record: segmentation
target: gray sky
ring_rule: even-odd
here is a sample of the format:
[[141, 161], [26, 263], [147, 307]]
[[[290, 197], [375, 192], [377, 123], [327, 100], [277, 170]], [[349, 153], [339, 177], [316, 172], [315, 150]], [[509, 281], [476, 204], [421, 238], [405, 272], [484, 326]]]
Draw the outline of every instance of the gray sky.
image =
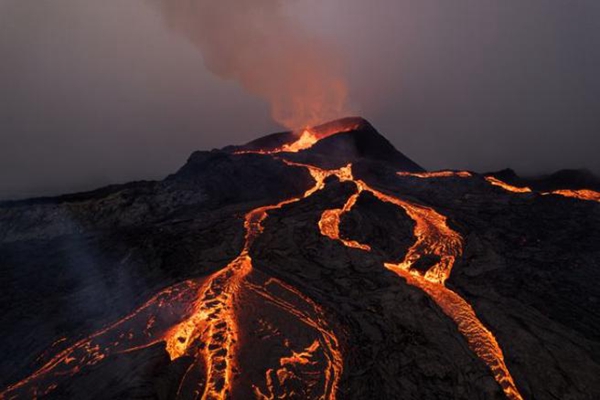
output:
[[[600, 0], [283, 0], [287, 17], [344, 58], [351, 111], [369, 119], [397, 148], [428, 169], [465, 168], [482, 171], [511, 167], [524, 175], [571, 167], [586, 167], [600, 174]], [[223, 79], [206, 69], [201, 52], [181, 32], [168, 28], [154, 0], [0, 0], [0, 198], [13, 198], [95, 188], [105, 184], [163, 177], [179, 168], [193, 150], [235, 145], [282, 128], [271, 119], [270, 105], [264, 100], [243, 90], [237, 82]]]

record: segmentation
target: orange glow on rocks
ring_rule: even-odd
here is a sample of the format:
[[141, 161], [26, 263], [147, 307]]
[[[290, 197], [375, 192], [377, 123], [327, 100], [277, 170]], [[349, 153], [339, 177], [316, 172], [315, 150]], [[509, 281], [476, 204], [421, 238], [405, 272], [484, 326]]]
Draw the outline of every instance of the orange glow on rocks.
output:
[[319, 139], [316, 134], [309, 130], [305, 129], [297, 140], [291, 144], [287, 144], [282, 147], [280, 151], [283, 152], [296, 152], [307, 149], [313, 146]]
[[305, 128], [300, 134], [296, 134], [296, 139], [289, 143], [284, 144], [283, 146], [272, 149], [244, 150], [235, 151], [234, 154], [263, 154], [294, 153], [311, 148], [315, 144], [320, 140], [336, 134], [352, 131], [360, 128], [361, 123], [357, 122], [351, 122], [344, 124], [334, 124], [336, 123], [310, 128]]
[[[285, 391], [288, 382], [301, 381], [305, 388], [303, 396], [297, 393], [298, 397], [304, 397], [331, 400], [335, 399], [343, 369], [343, 360], [338, 339], [330, 328], [323, 310], [316, 303], [296, 289], [275, 278], [271, 278], [259, 284], [250, 284], [250, 289], [270, 303], [292, 315], [308, 327], [319, 332], [318, 339], [303, 350], [297, 352], [290, 347], [291, 339], [285, 341], [285, 345], [291, 353], [279, 358], [279, 365], [266, 371], [264, 385], [253, 384], [255, 396], [260, 399], [272, 399], [287, 398], [290, 394]], [[302, 300], [294, 304], [289, 301], [290, 297]]]
[[444, 178], [451, 177], [468, 178], [473, 176], [471, 172], [465, 171], [438, 171], [434, 172], [420, 172], [422, 173], [414, 172], [396, 172], [400, 176], [404, 176], [415, 177], [424, 179], [433, 178]]
[[[579, 189], [575, 190], [569, 189], [562, 189], [549, 192], [543, 192], [542, 195], [554, 195], [578, 199], [580, 200], [600, 202], [600, 192], [588, 189]], [[485, 178], [491, 184], [502, 188], [505, 190], [516, 193], [530, 193], [533, 191], [528, 187], [516, 187], [506, 183], [496, 178], [489, 176]]]
[[122, 319], [60, 351], [43, 364], [41, 368], [25, 379], [10, 386], [0, 394], [0, 398], [34, 398], [47, 394], [56, 389], [62, 380], [67, 380], [83, 370], [99, 363], [111, 355], [142, 349], [163, 341], [168, 329], [151, 322], [157, 314], [161, 314], [165, 325], [176, 325], [193, 314], [193, 305], [198, 295], [202, 291], [205, 284], [204, 279], [186, 281], [163, 290], [135, 311]]
[[[301, 312], [296, 310], [294, 304], [278, 298], [267, 289], [249, 283], [248, 278], [253, 271], [252, 260], [248, 252], [254, 241], [263, 231], [263, 223], [269, 212], [308, 197], [324, 187], [324, 179], [330, 174], [315, 168], [310, 168], [315, 183], [303, 196], [289, 199], [273, 205], [259, 207], [245, 214], [245, 243], [240, 255], [223, 269], [206, 278], [188, 282], [165, 289], [133, 313], [102, 330], [60, 352], [35, 373], [23, 380], [10, 386], [0, 394], [0, 398], [35, 397], [47, 394], [56, 389], [62, 380], [70, 378], [84, 369], [97, 364], [111, 355], [139, 350], [163, 342], [172, 361], [185, 355], [192, 356], [195, 360], [184, 375], [179, 385], [178, 398], [183, 387], [194, 386], [201, 399], [230, 399], [235, 379], [234, 372], [237, 368], [236, 351], [239, 334], [236, 313], [236, 298], [242, 290], [254, 290], [321, 334], [320, 343], [326, 360], [317, 373], [325, 375], [324, 392], [314, 398], [334, 400], [343, 366], [342, 358], [337, 339], [326, 323], [323, 311], [312, 301], [295, 289], [276, 280], [267, 281], [266, 286], [276, 283], [312, 307], [309, 311]], [[192, 379], [190, 373], [200, 363], [206, 370], [206, 382], [187, 382]], [[170, 318], [166, 324], [155, 324], [158, 313], [163, 317], [166, 312]], [[281, 362], [281, 368], [290, 362], [289, 357]]]
[[[322, 215], [319, 226], [323, 235], [339, 241], [348, 247], [369, 251], [369, 246], [339, 238], [339, 225], [342, 215], [351, 209], [360, 193], [368, 191], [381, 201], [393, 204], [403, 209], [415, 223], [414, 233], [416, 240], [401, 263], [385, 263], [385, 267], [404, 278], [408, 284], [419, 288], [429, 295], [446, 315], [455, 322], [459, 331], [465, 338], [471, 350], [488, 365], [494, 377], [510, 400], [523, 400], [504, 360], [502, 351], [495, 337], [480, 321], [472, 308], [464, 299], [444, 285], [450, 274], [455, 261], [462, 253], [463, 240], [461, 236], [447, 225], [447, 218], [431, 208], [411, 203], [369, 187], [365, 182], [355, 179], [350, 174], [339, 178], [343, 181], [351, 180], [355, 183], [357, 190], [349, 199], [341, 210], [326, 210]], [[412, 267], [424, 255], [436, 255], [439, 260], [423, 274]], [[421, 173], [421, 178], [440, 177], [436, 174], [428, 176]], [[449, 176], [443, 173], [443, 177]]]
[[[254, 153], [273, 156], [289, 166], [306, 169], [315, 181], [303, 195], [251, 210], [244, 216], [245, 242], [239, 255], [222, 269], [207, 277], [186, 281], [163, 290], [128, 316], [59, 352], [53, 357], [42, 356], [47, 362], [29, 377], [12, 385], [0, 394], [0, 398], [35, 398], [52, 392], [65, 380], [113, 355], [135, 351], [162, 342], [172, 361], [187, 355], [195, 360], [180, 381], [178, 396], [185, 397], [184, 388], [193, 387], [201, 399], [227, 399], [234, 395], [241, 369], [239, 355], [249, 334], [240, 322], [245, 300], [250, 298], [261, 303], [252, 303], [271, 307], [296, 322], [293, 329], [306, 329], [308, 339], [295, 341], [293, 337], [283, 335], [275, 317], [262, 322], [283, 337], [275, 361], [271, 360], [258, 375], [262, 378], [250, 385], [251, 394], [261, 400], [288, 398], [335, 399], [344, 366], [342, 350], [325, 310], [293, 286], [254, 269], [250, 252], [252, 245], [264, 230], [264, 222], [272, 211], [308, 198], [325, 187], [327, 178], [336, 177], [339, 181], [353, 184], [355, 189], [340, 208], [327, 209], [321, 215], [318, 226], [323, 236], [341, 243], [349, 249], [370, 252], [371, 246], [341, 236], [340, 225], [345, 214], [353, 210], [361, 194], [366, 191], [380, 201], [399, 207], [414, 221], [414, 241], [401, 262], [385, 262], [383, 266], [428, 295], [445, 315], [453, 321], [471, 351], [485, 363], [509, 400], [523, 400], [505, 361], [503, 351], [492, 331], [481, 322], [472, 306], [457, 293], [445, 286], [456, 261], [463, 254], [464, 238], [449, 226], [447, 217], [434, 208], [377, 189], [353, 176], [352, 165], [330, 170], [286, 160], [279, 157], [311, 148], [320, 140], [334, 134], [357, 129], [360, 125], [351, 124], [323, 129], [306, 129], [291, 142], [274, 149], [242, 151], [235, 154]], [[424, 179], [449, 178], [472, 178], [473, 174], [466, 171], [439, 171], [419, 173], [397, 172], [397, 176]], [[600, 202], [600, 193], [590, 190], [564, 190], [542, 193]], [[530, 188], [513, 186], [489, 175], [486, 182], [513, 193], [533, 193]], [[427, 258], [435, 260], [425, 271], [416, 264]], [[194, 368], [203, 371], [205, 379], [198, 381]], [[289, 387], [303, 386], [301, 395]]]
[[340, 230], [341, 216], [345, 213], [349, 212], [352, 209], [359, 197], [359, 192], [358, 192], [351, 196], [341, 209], [335, 209], [327, 210], [323, 213], [319, 223], [320, 230], [323, 235], [333, 239], [341, 241], [345, 246], [360, 249], [367, 251], [371, 250], [370, 246], [359, 243], [357, 241], [342, 239], [340, 236]]
[[505, 190], [508, 191], [516, 193], [531, 193], [532, 191], [530, 188], [526, 187], [519, 187], [513, 186], [498, 179], [494, 177], [488, 176], [484, 178], [492, 185], [500, 187]]
[[593, 201], [600, 202], [600, 192], [595, 191], [587, 189], [574, 190], [562, 189], [542, 194], [547, 195], [559, 195], [564, 197], [568, 197], [575, 198], [580, 200]]

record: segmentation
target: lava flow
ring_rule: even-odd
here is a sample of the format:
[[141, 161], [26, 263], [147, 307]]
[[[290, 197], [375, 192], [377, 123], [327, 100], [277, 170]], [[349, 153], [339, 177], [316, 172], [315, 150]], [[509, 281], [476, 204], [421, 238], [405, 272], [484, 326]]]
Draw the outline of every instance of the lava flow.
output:
[[[312, 389], [310, 398], [334, 400], [343, 365], [337, 339], [326, 320], [323, 311], [312, 301], [293, 288], [279, 281], [265, 279], [258, 283], [249, 281], [253, 268], [249, 251], [254, 241], [263, 231], [263, 223], [269, 212], [308, 197], [323, 187], [327, 173], [320, 174], [316, 169], [311, 171], [316, 183], [303, 196], [286, 200], [274, 205], [259, 207], [246, 214], [244, 224], [246, 232], [244, 246], [239, 256], [223, 269], [206, 278], [188, 281], [165, 289], [133, 313], [115, 323], [61, 351], [30, 376], [10, 386], [0, 394], [0, 399], [35, 398], [45, 395], [55, 390], [63, 383], [85, 368], [94, 366], [113, 354], [126, 353], [142, 349], [163, 342], [172, 361], [186, 355], [194, 358], [179, 384], [178, 397], [189, 388], [196, 398], [209, 399], [223, 399], [231, 397], [235, 371], [239, 370], [236, 356], [240, 335], [236, 311], [238, 307], [236, 299], [250, 290], [297, 319], [298, 323], [307, 326], [317, 337], [318, 346], [323, 359], [317, 372], [325, 377], [319, 384], [312, 382], [305, 383]], [[274, 282], [286, 292], [286, 299], [270, 290]], [[286, 369], [292, 359], [288, 354], [281, 357], [280, 368]], [[258, 389], [260, 384], [254, 383], [256, 397], [270, 398]], [[282, 391], [285, 398], [286, 384], [285, 379], [281, 379], [277, 390]], [[273, 377], [267, 372], [267, 388], [272, 385]], [[198, 369], [205, 371], [205, 379], [198, 379]], [[291, 348], [292, 354], [306, 354], [297, 352]], [[276, 390], [271, 387], [268, 391], [272, 393]], [[296, 311], [304, 307], [305, 311]]]
[[593, 201], [600, 202], [600, 192], [595, 191], [587, 189], [571, 190], [566, 189], [562, 189], [542, 194], [547, 195], [559, 195], [565, 197], [569, 197], [587, 201]]
[[490, 184], [503, 188], [504, 190], [516, 193], [530, 193], [533, 191], [528, 187], [518, 187], [511, 185], [496, 178], [491, 176], [484, 177]]
[[[325, 210], [318, 224], [323, 235], [340, 241], [349, 247], [370, 251], [370, 246], [340, 237], [340, 221], [343, 214], [350, 211], [363, 191], [368, 191], [380, 200], [401, 207], [416, 223], [414, 230], [416, 241], [400, 264], [386, 263], [385, 266], [428, 294], [448, 316], [454, 320], [470, 347], [490, 368], [509, 399], [521, 398], [503, 358], [502, 352], [492, 333], [479, 321], [470, 305], [457, 294], [444, 286], [456, 259], [462, 252], [462, 237], [448, 226], [446, 218], [431, 208], [415, 204], [381, 192], [354, 178], [351, 165], [335, 170], [326, 170], [313, 166], [283, 160], [287, 165], [308, 169], [315, 184], [302, 196], [252, 210], [245, 217], [245, 244], [239, 256], [222, 270], [202, 280], [190, 281], [181, 288], [177, 286], [167, 289], [131, 315], [122, 320], [61, 352], [30, 377], [10, 387], [1, 395], [11, 397], [44, 395], [55, 389], [65, 376], [72, 376], [86, 366], [94, 365], [114, 353], [138, 350], [163, 341], [172, 361], [186, 354], [194, 359], [179, 383], [178, 396], [188, 389], [203, 399], [224, 399], [232, 396], [236, 371], [244, 370], [240, 364], [253, 357], [235, 357], [241, 352], [251, 352], [253, 347], [241, 348], [240, 342], [252, 342], [253, 338], [241, 331], [238, 322], [247, 316], [236, 312], [238, 303], [251, 303], [259, 298], [288, 315], [280, 318], [294, 317], [315, 332], [317, 338], [300, 346], [292, 346], [289, 337], [284, 342], [287, 353], [279, 357], [278, 365], [267, 369], [264, 384], [252, 382], [254, 396], [263, 399], [284, 398], [289, 386], [307, 398], [334, 399], [343, 366], [339, 344], [320, 307], [298, 291], [280, 281], [254, 273], [249, 251], [254, 241], [263, 231], [268, 212], [309, 197], [324, 187], [326, 177], [336, 176], [341, 182], [353, 182], [357, 190], [340, 209]], [[306, 134], [287, 147], [267, 152], [274, 153], [304, 148], [317, 136]], [[427, 255], [437, 256], [438, 261], [423, 274], [413, 267], [418, 260]], [[465, 178], [467, 174], [449, 172], [414, 174], [419, 178], [458, 176]], [[176, 306], [168, 323], [164, 323], [160, 308]], [[147, 327], [140, 339], [136, 334], [136, 321]], [[324, 380], [316, 379], [314, 369], [322, 372]], [[183, 293], [172, 300], [168, 295]]]
[[296, 140], [278, 147], [271, 149], [263, 149], [243, 150], [235, 151], [234, 154], [264, 154], [295, 153], [309, 149], [319, 141], [333, 135], [351, 131], [359, 128], [361, 124], [360, 122], [354, 122], [341, 125], [333, 123], [312, 128], [306, 128], [298, 135]]
[[[295, 386], [294, 393], [301, 398], [318, 398], [326, 400], [334, 400], [343, 368], [342, 357], [337, 337], [330, 331], [323, 309], [296, 289], [275, 278], [261, 279], [260, 274], [256, 274], [254, 281], [249, 284], [249, 288], [268, 303], [296, 318], [320, 333], [317, 339], [305, 345], [303, 350], [297, 352], [291, 347], [290, 342], [300, 340], [296, 338], [287, 338], [284, 344], [289, 354], [282, 357], [278, 360], [278, 366], [267, 370], [265, 374], [265, 385], [253, 384], [255, 394], [258, 399], [268, 400], [286, 398], [291, 394], [284, 389], [290, 386]], [[290, 301], [293, 299], [303, 299], [300, 303]]]
[[[348, 166], [343, 175], [336, 174], [340, 180], [355, 182], [357, 191], [349, 199], [342, 209], [328, 210], [323, 213], [319, 225], [322, 235], [338, 240], [347, 246], [369, 251], [369, 247], [340, 237], [339, 232], [340, 219], [342, 214], [351, 210], [358, 196], [364, 191], [368, 191], [380, 200], [401, 207], [416, 223], [414, 230], [416, 242], [409, 250], [403, 261], [397, 264], [385, 262], [385, 267], [403, 277], [407, 283], [424, 291], [435, 301], [445, 314], [454, 320], [460, 333], [465, 337], [472, 351], [487, 364], [496, 380], [502, 388], [508, 399], [518, 400], [522, 398], [506, 365], [502, 351], [494, 336], [481, 322], [470, 305], [456, 293], [444, 286], [444, 282], [449, 277], [456, 258], [462, 254], [462, 237], [447, 225], [447, 218], [430, 208], [402, 200], [369, 187], [364, 181], [354, 179], [351, 175], [351, 166]], [[412, 267], [424, 255], [437, 255], [438, 261], [423, 274]], [[428, 175], [422, 173], [420, 177], [445, 177], [454, 175], [432, 173]]]
[[467, 171], [446, 171], [424, 172], [406, 172], [402, 171], [397, 173], [397, 175], [402, 176], [407, 176], [420, 178], [424, 179], [433, 178], [444, 178], [451, 177], [468, 178], [473, 176], [473, 174]]
[[[83, 370], [92, 368], [111, 357], [162, 345], [172, 362], [187, 357], [187, 368], [178, 382], [176, 397], [201, 399], [256, 398], [263, 400], [297, 398], [335, 400], [344, 364], [340, 344], [323, 308], [296, 288], [255, 268], [250, 254], [253, 243], [264, 231], [264, 223], [270, 212], [308, 198], [325, 187], [327, 178], [336, 177], [339, 181], [353, 184], [355, 189], [341, 208], [328, 209], [322, 213], [318, 226], [322, 235], [340, 242], [346, 247], [370, 252], [371, 246], [341, 236], [340, 227], [343, 216], [352, 211], [363, 192], [368, 192], [380, 201], [391, 204], [403, 210], [414, 222], [414, 242], [401, 262], [385, 262], [384, 267], [402, 277], [409, 285], [419, 288], [433, 300], [446, 316], [453, 320], [472, 351], [488, 366], [508, 399], [521, 400], [521, 395], [505, 362], [503, 353], [493, 333], [480, 321], [471, 305], [458, 294], [445, 286], [457, 258], [462, 255], [464, 239], [449, 226], [447, 217], [432, 208], [379, 191], [353, 176], [352, 165], [330, 170], [290, 161], [279, 157], [311, 148], [320, 140], [335, 134], [357, 129], [360, 123], [330, 124], [305, 130], [291, 142], [272, 149], [242, 150], [233, 153], [239, 155], [250, 153], [269, 155], [292, 167], [307, 169], [315, 182], [302, 196], [250, 210], [244, 218], [245, 240], [239, 255], [222, 269], [206, 277], [191, 279], [164, 289], [132, 313], [99, 331], [68, 346], [63, 338], [51, 347], [59, 349], [52, 357], [44, 353], [39, 359], [39, 368], [28, 377], [10, 386], [0, 394], [0, 399], [37, 398], [62, 389], [63, 385]], [[438, 178], [470, 178], [475, 175], [466, 171], [440, 171], [436, 172], [397, 172], [399, 176], [423, 179]], [[590, 190], [556, 190], [542, 195], [557, 195], [600, 202], [600, 193]], [[529, 187], [516, 187], [488, 175], [485, 180], [493, 185], [513, 193], [533, 193]], [[416, 264], [435, 259], [426, 270]]]
[[[554, 195], [578, 199], [585, 201], [591, 201], [600, 202], [600, 192], [588, 189], [579, 189], [575, 190], [569, 189], [561, 189], [548, 192], [542, 192], [541, 195]], [[528, 187], [518, 187], [511, 185], [496, 178], [489, 176], [484, 179], [493, 185], [503, 188], [504, 190], [516, 193], [530, 193], [533, 191]]]
[[295, 153], [303, 150], [311, 148], [320, 138], [316, 133], [311, 130], [307, 128], [303, 130], [296, 140], [290, 143], [285, 144], [282, 146], [274, 149], [268, 150], [244, 150], [236, 151], [235, 154], [275, 154], [285, 152]]

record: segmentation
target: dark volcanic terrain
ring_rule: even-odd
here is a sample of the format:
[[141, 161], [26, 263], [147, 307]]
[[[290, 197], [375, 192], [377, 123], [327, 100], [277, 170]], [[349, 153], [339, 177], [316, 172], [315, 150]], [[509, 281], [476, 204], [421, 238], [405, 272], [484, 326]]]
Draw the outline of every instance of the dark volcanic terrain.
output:
[[0, 398], [99, 399], [248, 399], [600, 399], [600, 199], [591, 191], [560, 191], [594, 189], [598, 179], [583, 172], [566, 171], [538, 180], [525, 180], [508, 171], [492, 174], [505, 188], [485, 176], [470, 172], [429, 173], [397, 150], [366, 121], [351, 117], [302, 132], [273, 134], [244, 145], [193, 154], [179, 171], [160, 182], [135, 182], [72, 195], [0, 203], [0, 326], [4, 335], [0, 345]]

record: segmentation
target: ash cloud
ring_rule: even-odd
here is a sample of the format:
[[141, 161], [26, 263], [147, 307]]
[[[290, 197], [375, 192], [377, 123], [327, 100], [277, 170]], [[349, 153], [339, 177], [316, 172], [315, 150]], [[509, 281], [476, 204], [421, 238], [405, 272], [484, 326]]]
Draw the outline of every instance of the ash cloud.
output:
[[279, 0], [160, 0], [159, 5], [168, 27], [188, 38], [202, 54], [206, 67], [220, 77], [237, 82], [248, 92], [266, 100], [270, 104], [274, 120], [291, 129], [302, 128], [344, 116], [346, 112], [347, 86], [343, 75], [341, 58], [335, 51], [312, 35], [286, 14], [284, 2]]

